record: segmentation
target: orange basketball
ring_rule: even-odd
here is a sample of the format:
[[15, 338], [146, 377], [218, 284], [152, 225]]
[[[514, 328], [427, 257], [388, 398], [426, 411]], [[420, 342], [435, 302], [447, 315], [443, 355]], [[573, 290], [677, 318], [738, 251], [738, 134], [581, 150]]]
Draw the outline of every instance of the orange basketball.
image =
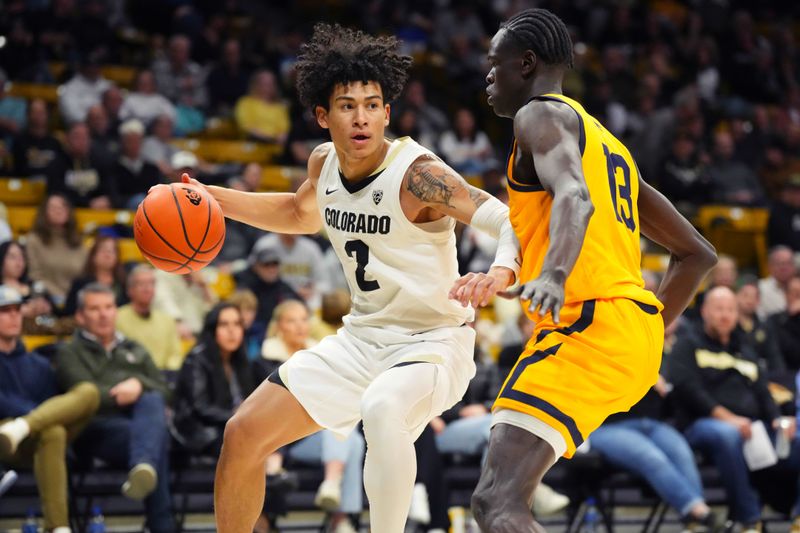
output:
[[222, 246], [225, 236], [225, 222], [223, 212], [216, 200], [201, 187], [186, 183], [174, 183], [166, 187], [158, 187], [148, 194], [138, 208], [134, 220], [134, 238], [142, 253], [154, 267], [167, 272], [182, 274], [199, 270], [207, 265], [216, 257]]

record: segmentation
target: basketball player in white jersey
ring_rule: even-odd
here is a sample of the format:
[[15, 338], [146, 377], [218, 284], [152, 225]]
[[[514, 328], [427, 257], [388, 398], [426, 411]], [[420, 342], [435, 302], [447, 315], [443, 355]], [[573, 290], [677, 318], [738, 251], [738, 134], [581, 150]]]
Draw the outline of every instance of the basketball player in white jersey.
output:
[[[472, 307], [483, 305], [514, 282], [518, 268], [518, 245], [509, 222], [506, 206], [486, 193], [471, 186], [433, 154], [408, 137], [390, 142], [383, 137], [389, 121], [389, 102], [400, 94], [412, 59], [397, 53], [395, 38], [376, 38], [354, 31], [322, 24], [316, 26], [312, 40], [304, 46], [297, 64], [297, 87], [301, 101], [314, 109], [319, 125], [329, 130], [332, 141], [316, 147], [308, 163], [308, 178], [295, 193], [249, 193], [207, 186], [228, 217], [273, 232], [312, 234], [324, 229], [343, 265], [352, 295], [352, 312], [344, 318], [344, 327], [311, 349], [297, 352], [244, 402], [227, 425], [215, 483], [215, 510], [219, 533], [249, 533], [262, 508], [265, 487], [264, 460], [271, 452], [324, 428], [346, 436], [362, 419], [368, 446], [364, 479], [370, 506], [371, 530], [376, 533], [402, 533], [409, 509], [416, 471], [414, 442], [429, 421], [461, 398], [473, 373], [474, 331], [465, 324], [473, 318]], [[489, 272], [458, 277], [454, 228], [457, 219], [499, 238], [497, 258]]]

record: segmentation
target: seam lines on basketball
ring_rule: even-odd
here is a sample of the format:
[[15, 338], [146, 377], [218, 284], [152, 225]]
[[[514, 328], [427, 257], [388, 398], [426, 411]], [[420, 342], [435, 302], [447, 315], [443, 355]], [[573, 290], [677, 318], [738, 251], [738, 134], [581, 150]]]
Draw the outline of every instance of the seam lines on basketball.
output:
[[[185, 266], [183, 262], [172, 259], [164, 258], [152, 253], [146, 249], [140, 244], [139, 247], [143, 254], [144, 254], [160, 261], [171, 263], [178, 265]], [[193, 261], [199, 263], [207, 264], [211, 262], [211, 260], [194, 259]]]
[[194, 261], [198, 253], [200, 253], [209, 231], [211, 222], [211, 204], [206, 199], [207, 209], [207, 223], [203, 237], [199, 243], [198, 247], [194, 247], [188, 237], [188, 236], [182, 214], [182, 210], [174, 187], [169, 187], [174, 200], [181, 224], [185, 240], [190, 249], [194, 252], [191, 257], [186, 258], [187, 262], [180, 267], [186, 267]]
[[147, 212], [146, 203], [147, 199], [146, 198], [142, 204], [142, 211], [148, 224], [153, 231], [159, 238], [163, 242], [171, 249], [177, 254], [185, 259], [189, 259], [189, 256], [188, 256], [177, 249], [167, 240], [165, 239], [152, 223]]

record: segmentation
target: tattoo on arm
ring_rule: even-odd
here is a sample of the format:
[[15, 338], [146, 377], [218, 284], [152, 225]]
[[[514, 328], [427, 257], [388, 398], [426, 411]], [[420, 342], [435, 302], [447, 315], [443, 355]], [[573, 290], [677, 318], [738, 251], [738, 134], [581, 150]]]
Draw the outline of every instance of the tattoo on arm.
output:
[[432, 168], [425, 160], [412, 165], [408, 170], [407, 188], [411, 193], [425, 203], [435, 203], [442, 204], [449, 207], [453, 207], [451, 201], [455, 188], [446, 182], [449, 174], [446, 169], [438, 169]]
[[484, 203], [489, 199], [489, 194], [475, 187], [468, 185], [469, 195], [476, 208], [480, 207]]

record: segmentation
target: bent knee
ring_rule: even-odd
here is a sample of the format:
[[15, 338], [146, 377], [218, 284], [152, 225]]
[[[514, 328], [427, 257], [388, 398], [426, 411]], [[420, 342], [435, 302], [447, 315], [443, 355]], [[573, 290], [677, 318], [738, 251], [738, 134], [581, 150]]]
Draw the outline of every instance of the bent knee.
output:
[[64, 426], [58, 425], [54, 425], [46, 428], [42, 430], [39, 434], [39, 438], [41, 442], [67, 442], [67, 432]]
[[98, 387], [94, 384], [90, 382], [80, 382], [69, 391], [72, 393], [78, 395], [87, 414], [93, 413], [99, 408], [100, 400], [100, 395]]
[[226, 422], [223, 437], [223, 449], [240, 457], [265, 457], [279, 448], [274, 439], [269, 436], [270, 432], [264, 433], [263, 428], [264, 421], [243, 414], [236, 414]]

